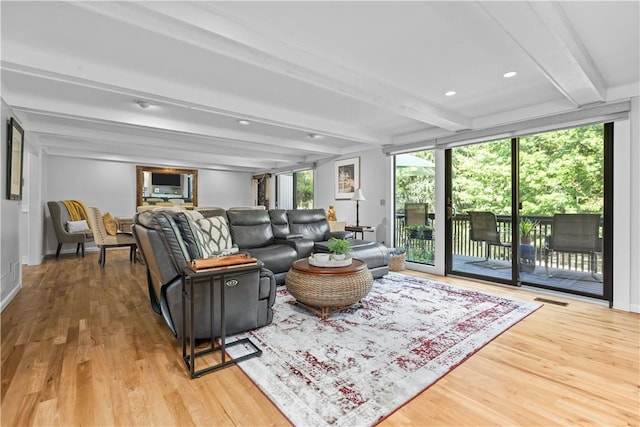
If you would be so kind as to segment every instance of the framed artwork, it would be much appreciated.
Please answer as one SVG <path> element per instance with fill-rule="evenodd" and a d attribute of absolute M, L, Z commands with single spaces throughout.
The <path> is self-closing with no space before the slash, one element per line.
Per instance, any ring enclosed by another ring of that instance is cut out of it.
<path fill-rule="evenodd" d="M 355 189 L 360 187 L 360 158 L 358 157 L 335 161 L 335 199 L 351 199 L 355 191 Z"/>
<path fill-rule="evenodd" d="M 22 200 L 22 183 L 23 163 L 24 141 L 24 131 L 14 118 L 10 118 L 8 126 L 7 168 L 7 199 L 12 200 Z"/>

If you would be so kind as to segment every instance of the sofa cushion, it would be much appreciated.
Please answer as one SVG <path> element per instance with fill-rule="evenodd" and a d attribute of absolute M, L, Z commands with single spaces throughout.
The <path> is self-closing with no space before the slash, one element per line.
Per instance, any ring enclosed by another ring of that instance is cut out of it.
<path fill-rule="evenodd" d="M 278 239 L 285 239 L 291 234 L 287 216 L 286 210 L 278 209 L 269 210 L 269 215 L 271 219 L 271 223 L 273 231 L 274 237 Z"/>
<path fill-rule="evenodd" d="M 273 244 L 275 240 L 268 211 L 264 210 L 228 210 L 227 214 L 230 229 L 233 242 L 241 249 L 259 248 Z"/>
<path fill-rule="evenodd" d="M 248 249 L 249 255 L 256 258 L 264 263 L 264 267 L 270 270 L 275 274 L 280 273 L 287 272 L 290 268 L 292 264 L 297 258 L 297 253 L 293 248 L 285 244 L 273 244 L 265 247 Z"/>
<path fill-rule="evenodd" d="M 316 241 L 321 241 L 328 240 L 330 231 L 329 224 L 323 209 L 301 209 L 299 210 L 288 210 L 287 215 L 290 232 L 293 234 L 300 234 L 304 237 Z"/>
<path fill-rule="evenodd" d="M 163 245 L 169 249 L 170 255 L 169 259 L 175 260 L 175 267 L 178 271 L 188 263 L 194 256 L 190 254 L 190 249 L 182 234 L 183 225 L 178 224 L 180 218 L 184 218 L 185 222 L 187 217 L 178 212 L 167 210 L 161 211 L 145 211 L 137 213 L 134 217 L 134 223 L 157 231 L 162 235 Z"/>
<path fill-rule="evenodd" d="M 222 208 L 216 207 L 197 207 L 196 206 L 195 211 L 199 213 L 204 217 L 221 216 L 227 219 L 227 217 L 226 210 Z"/>
<path fill-rule="evenodd" d="M 89 231 L 90 229 L 86 220 L 80 220 L 78 221 L 67 221 L 66 225 L 67 227 L 67 231 L 70 233 L 75 233 L 80 232 Z"/>
<path fill-rule="evenodd" d="M 183 210 L 174 210 L 166 209 L 162 211 L 154 211 L 158 213 L 158 217 L 161 217 L 160 212 L 168 217 L 171 217 L 179 231 L 178 235 L 179 235 L 181 243 L 185 246 L 190 259 L 202 258 L 206 256 L 203 252 L 201 246 L 200 241 L 197 236 L 201 231 L 199 226 L 195 222 L 196 219 L 202 218 L 202 215 L 198 216 L 196 212 Z"/>
<path fill-rule="evenodd" d="M 102 217 L 103 221 L 107 234 L 114 236 L 116 235 L 118 230 L 117 223 L 114 217 L 108 212 L 107 212 Z"/>
<path fill-rule="evenodd" d="M 194 233 L 199 244 L 204 257 L 209 257 L 217 255 L 221 253 L 233 253 L 238 251 L 237 247 L 234 248 L 226 218 L 215 215 L 214 217 L 203 218 L 195 221 L 198 227 L 196 233 Z"/>

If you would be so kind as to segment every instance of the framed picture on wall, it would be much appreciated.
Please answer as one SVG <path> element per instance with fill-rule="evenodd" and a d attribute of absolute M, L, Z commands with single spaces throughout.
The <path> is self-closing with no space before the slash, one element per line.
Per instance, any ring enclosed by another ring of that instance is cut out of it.
<path fill-rule="evenodd" d="M 7 159 L 7 199 L 12 200 L 22 200 L 22 185 L 23 163 L 24 139 L 24 131 L 14 118 L 10 118 L 8 125 L 8 136 Z"/>
<path fill-rule="evenodd" d="M 335 161 L 335 199 L 351 199 L 355 191 L 355 189 L 360 187 L 360 158 L 358 157 Z"/>

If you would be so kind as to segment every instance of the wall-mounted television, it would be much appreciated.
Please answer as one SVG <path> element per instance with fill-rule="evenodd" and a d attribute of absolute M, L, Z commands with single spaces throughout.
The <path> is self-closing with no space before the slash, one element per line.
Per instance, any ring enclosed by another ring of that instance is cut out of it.
<path fill-rule="evenodd" d="M 151 181 L 152 179 L 152 185 L 157 186 L 170 186 L 177 187 L 181 186 L 181 174 L 156 173 L 152 173 Z"/>

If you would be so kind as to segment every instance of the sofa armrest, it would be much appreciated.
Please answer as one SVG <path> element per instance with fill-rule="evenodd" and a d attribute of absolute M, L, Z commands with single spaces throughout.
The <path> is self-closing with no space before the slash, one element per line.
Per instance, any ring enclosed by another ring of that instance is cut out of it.
<path fill-rule="evenodd" d="M 284 244 L 291 247 L 295 250 L 297 255 L 297 259 L 301 259 L 310 256 L 313 250 L 314 246 L 314 242 L 313 240 L 301 237 L 291 239 L 276 239 L 276 243 Z"/>
<path fill-rule="evenodd" d="M 353 232 L 349 231 L 333 231 L 328 233 L 328 236 L 327 241 L 331 238 L 344 239 L 349 239 L 354 238 L 354 236 Z"/>
<path fill-rule="evenodd" d="M 276 241 L 283 240 L 291 240 L 302 239 L 304 236 L 301 234 L 289 234 L 285 235 L 276 237 Z"/>

